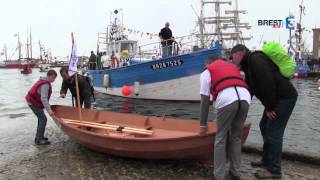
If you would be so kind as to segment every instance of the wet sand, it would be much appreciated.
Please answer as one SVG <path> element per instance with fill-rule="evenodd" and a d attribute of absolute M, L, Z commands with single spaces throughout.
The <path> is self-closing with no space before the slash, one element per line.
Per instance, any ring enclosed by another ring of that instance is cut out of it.
<path fill-rule="evenodd" d="M 50 118 L 48 122 L 46 134 L 52 143 L 50 146 L 37 146 L 33 144 L 36 122 L 32 114 L 22 114 L 22 115 L 9 117 L 5 123 L 3 116 L 0 120 L 0 179 L 5 179 L 32 180 L 36 179 L 47 180 L 64 179 L 68 180 L 105 179 L 185 179 L 210 179 L 212 176 L 212 167 L 204 165 L 191 161 L 177 161 L 161 160 L 156 161 L 131 159 L 112 156 L 92 151 L 79 144 L 65 135 L 54 123 Z M 294 179 L 298 180 L 303 179 L 320 179 L 320 166 L 285 160 L 283 163 L 284 175 L 283 179 Z M 257 169 L 252 168 L 249 164 L 250 161 L 259 159 L 258 154 L 253 154 L 243 153 L 242 176 L 243 179 L 255 179 L 254 174 Z"/>

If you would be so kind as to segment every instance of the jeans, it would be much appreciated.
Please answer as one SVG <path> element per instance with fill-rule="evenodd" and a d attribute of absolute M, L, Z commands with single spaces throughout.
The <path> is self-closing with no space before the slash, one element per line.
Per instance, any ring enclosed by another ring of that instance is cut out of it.
<path fill-rule="evenodd" d="M 281 174 L 281 166 L 282 154 L 283 138 L 285 129 L 288 121 L 290 117 L 296 103 L 297 97 L 283 100 L 279 100 L 275 108 L 275 112 L 277 116 L 275 120 L 270 120 L 266 115 L 266 109 L 260 122 L 260 129 L 262 137 L 264 142 L 263 147 L 263 154 L 262 161 L 266 166 L 269 171 L 274 174 Z"/>
<path fill-rule="evenodd" d="M 169 46 L 163 46 L 162 49 L 162 56 L 163 58 L 167 57 L 172 56 L 172 45 L 167 45 Z"/>
<path fill-rule="evenodd" d="M 37 108 L 31 105 L 29 105 L 29 106 L 33 112 L 37 117 L 38 118 L 38 122 L 36 136 L 35 138 L 37 139 L 41 139 L 44 138 L 45 128 L 46 128 L 47 120 L 46 116 L 44 112 L 44 109 Z"/>

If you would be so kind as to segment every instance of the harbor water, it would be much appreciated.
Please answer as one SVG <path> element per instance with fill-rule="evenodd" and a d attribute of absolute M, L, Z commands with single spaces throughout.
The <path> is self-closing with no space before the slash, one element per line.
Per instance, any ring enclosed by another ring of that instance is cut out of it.
<path fill-rule="evenodd" d="M 287 126 L 284 138 L 284 149 L 298 151 L 320 155 L 320 101 L 320 91 L 318 88 L 320 84 L 316 79 L 295 79 L 291 81 L 298 90 L 299 96 L 296 106 Z M 35 132 L 36 119 L 26 104 L 24 97 L 34 82 L 38 80 L 40 76 L 45 76 L 45 73 L 40 73 L 38 69 L 33 69 L 33 73 L 28 75 L 22 75 L 18 69 L 0 69 L 0 113 L 0 131 L 0 136 L 4 136 L 3 131 L 11 131 L 12 126 L 19 126 L 26 131 Z M 116 111 L 126 113 L 134 113 L 152 116 L 161 116 L 191 119 L 199 119 L 199 103 L 189 102 L 175 102 L 147 100 L 129 99 L 110 96 L 98 93 L 96 96 L 96 100 L 93 104 L 93 108 L 101 110 Z M 249 144 L 255 144 L 262 145 L 262 140 L 260 134 L 258 125 L 263 109 L 263 107 L 258 100 L 253 99 L 248 116 L 247 121 L 253 124 L 247 142 Z M 61 77 L 59 75 L 53 85 L 53 92 L 51 100 L 51 104 L 67 105 L 71 106 L 70 92 L 65 100 L 59 97 L 59 92 L 61 85 Z M 209 118 L 211 120 L 215 119 L 215 111 L 211 107 Z M 9 133 L 13 136 L 9 138 L 1 137 L 1 141 L 8 140 L 14 137 L 14 132 Z M 24 126 L 29 120 L 31 130 Z M 170 89 L 163 89 L 163 91 L 170 91 Z M 7 123 L 9 121 L 12 123 Z"/>

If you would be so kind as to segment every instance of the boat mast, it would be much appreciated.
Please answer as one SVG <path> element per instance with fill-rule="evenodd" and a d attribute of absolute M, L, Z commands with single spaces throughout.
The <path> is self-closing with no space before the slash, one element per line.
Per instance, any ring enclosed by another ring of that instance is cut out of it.
<path fill-rule="evenodd" d="M 203 17 L 203 12 L 202 13 L 203 27 L 200 26 L 200 35 L 202 34 L 207 37 L 210 36 L 216 37 L 217 38 L 212 38 L 212 40 L 216 40 L 221 42 L 224 46 L 227 40 L 232 42 L 228 45 L 232 45 L 232 46 L 236 43 L 244 43 L 245 40 L 249 40 L 253 37 L 242 37 L 242 33 L 241 30 L 242 28 L 249 29 L 252 27 L 247 23 L 241 23 L 240 20 L 240 14 L 246 14 L 247 12 L 243 10 L 239 10 L 238 7 L 238 0 L 235 0 L 235 9 L 233 10 L 226 10 L 224 14 L 222 15 L 221 9 L 221 5 L 225 4 L 230 5 L 232 4 L 232 1 L 223 1 L 219 0 L 207 1 L 202 0 L 201 3 L 201 11 L 203 11 L 203 6 L 207 4 L 214 4 L 214 8 L 215 16 L 209 17 Z M 213 33 L 202 33 L 205 26 L 204 25 L 207 24 L 211 24 L 215 25 L 215 29 L 214 29 Z M 228 29 L 233 29 L 233 31 L 228 31 Z M 230 14 L 232 15 L 227 15 Z"/>
<path fill-rule="evenodd" d="M 301 44 L 302 38 L 302 31 L 303 31 L 302 27 L 301 23 L 302 25 L 302 14 L 303 14 L 305 10 L 305 6 L 303 6 L 303 0 L 301 0 L 301 4 L 299 6 L 300 13 L 299 18 L 299 22 L 297 24 L 297 30 L 298 32 L 297 37 L 298 35 L 297 40 L 298 42 L 296 43 L 297 53 L 297 57 L 298 59 L 302 59 L 302 55 L 301 50 L 302 52 L 301 46 L 302 48 Z"/>
<path fill-rule="evenodd" d="M 44 61 L 43 60 L 42 55 L 42 46 L 40 40 L 39 40 L 38 44 L 39 42 L 40 55 L 40 62 Z"/>
<path fill-rule="evenodd" d="M 27 28 L 27 37 L 26 50 L 26 58 L 28 62 L 29 59 L 29 31 L 28 30 L 30 29 Z"/>
<path fill-rule="evenodd" d="M 201 6 L 200 15 L 199 22 L 200 36 L 201 48 L 204 48 L 205 47 L 204 38 L 204 21 L 203 17 L 204 19 L 203 10 L 204 4 L 203 0 L 201 0 Z"/>
<path fill-rule="evenodd" d="M 21 59 L 21 45 L 19 33 L 17 34 L 18 38 L 18 61 L 22 60 Z"/>
<path fill-rule="evenodd" d="M 30 29 L 30 33 L 29 31 L 30 35 L 30 58 L 32 61 L 32 41 L 31 28 Z"/>
<path fill-rule="evenodd" d="M 7 46 L 8 45 L 4 44 L 4 49 L 5 61 L 8 61 L 7 56 Z"/>

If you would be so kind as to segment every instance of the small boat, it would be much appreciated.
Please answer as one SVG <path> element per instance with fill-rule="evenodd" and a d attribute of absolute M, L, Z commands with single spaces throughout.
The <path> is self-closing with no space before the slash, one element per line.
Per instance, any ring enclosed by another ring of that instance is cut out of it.
<path fill-rule="evenodd" d="M 40 68 L 39 72 L 48 72 L 50 69 L 50 64 L 40 64 L 39 67 Z"/>
<path fill-rule="evenodd" d="M 30 65 L 28 64 L 24 64 L 22 68 L 24 69 L 20 72 L 23 74 L 31 74 L 32 73 L 32 69 Z"/>
<path fill-rule="evenodd" d="M 207 135 L 201 136 L 198 134 L 199 130 L 199 121 L 194 120 L 176 119 L 161 117 L 147 116 L 114 112 L 93 110 L 87 109 L 82 109 L 82 121 L 79 121 L 78 112 L 76 108 L 57 105 L 52 106 L 55 115 L 54 121 L 66 134 L 88 148 L 101 152 L 113 155 L 133 158 L 148 159 L 180 159 L 203 160 L 212 160 L 214 144 L 214 138 L 216 133 L 217 127 L 216 123 L 212 122 L 208 122 L 208 131 Z M 243 144 L 247 138 L 251 124 L 247 123 L 244 127 L 242 139 Z"/>

